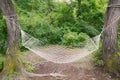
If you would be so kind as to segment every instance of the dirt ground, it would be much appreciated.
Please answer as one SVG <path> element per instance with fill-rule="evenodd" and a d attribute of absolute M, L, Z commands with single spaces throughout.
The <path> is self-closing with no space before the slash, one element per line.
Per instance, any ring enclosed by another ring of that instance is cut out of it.
<path fill-rule="evenodd" d="M 46 61 L 38 56 L 31 52 L 27 52 L 30 54 L 24 54 L 23 57 L 23 61 L 27 62 L 31 62 L 32 64 L 35 68 L 32 72 L 33 73 L 38 74 L 42 74 L 57 73 L 61 75 L 64 75 L 62 76 L 56 76 L 55 74 L 53 75 L 42 76 L 36 77 L 37 76 L 28 77 L 28 75 L 21 76 L 21 75 L 16 77 L 16 76 L 11 78 L 11 79 L 9 77 L 9 80 L 116 80 L 120 80 L 120 78 L 119 77 L 115 77 L 113 74 L 112 76 L 109 74 L 104 72 L 102 68 L 94 66 L 93 60 L 92 56 L 93 56 L 92 54 L 84 58 L 83 58 L 76 62 L 67 64 L 58 64 Z M 75 51 L 77 51 L 76 49 Z"/>
<path fill-rule="evenodd" d="M 31 61 L 30 62 L 36 63 L 33 65 L 35 66 L 35 70 L 32 72 L 39 74 L 54 73 L 59 73 L 63 75 L 64 75 L 66 76 L 59 77 L 55 76 L 57 77 L 53 76 L 55 77 L 51 76 L 37 77 L 30 77 L 26 80 L 120 80 L 120 78 L 114 78 L 114 76 L 110 76 L 110 74 L 106 73 L 102 70 L 103 69 L 99 67 L 95 67 L 93 63 L 93 60 L 91 55 L 82 59 L 79 61 L 74 63 L 66 64 L 57 64 L 50 62 L 45 61 L 36 55 L 32 53 L 27 55 L 27 57 L 29 57 L 24 59 Z M 44 62 L 41 62 L 42 61 Z"/>

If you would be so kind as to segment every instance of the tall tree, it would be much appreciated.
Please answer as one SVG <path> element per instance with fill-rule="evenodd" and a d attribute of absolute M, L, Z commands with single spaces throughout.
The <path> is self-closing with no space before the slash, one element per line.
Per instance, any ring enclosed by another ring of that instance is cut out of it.
<path fill-rule="evenodd" d="M 15 42 L 17 45 L 18 46 L 19 46 L 19 42 L 20 32 L 19 26 L 16 13 L 12 4 L 11 0 L 0 0 L 0 7 L 4 16 L 5 16 L 7 26 L 8 32 L 8 49 L 11 54 L 13 50 L 13 46 Z"/>
<path fill-rule="evenodd" d="M 119 5 L 116 4 L 120 4 L 120 0 L 109 0 L 109 1 L 106 13 L 105 23 L 103 35 L 103 54 L 105 62 L 105 70 L 107 70 L 107 71 L 116 73 L 120 72 L 120 53 L 118 51 L 117 35 L 118 28 L 118 24 L 120 16 L 120 9 Z"/>
<path fill-rule="evenodd" d="M 16 55 L 17 54 L 17 50 L 19 50 L 19 41 L 20 37 L 19 39 L 20 35 L 20 32 L 19 25 L 16 13 L 15 11 L 11 0 L 0 0 L 0 7 L 5 18 L 7 26 L 8 38 L 8 45 L 7 56 L 6 61 L 7 59 L 7 63 L 5 67 L 8 67 L 4 69 L 10 68 L 8 69 L 14 72 L 14 70 L 18 69 L 18 67 L 17 63 L 18 63 Z M 5 70 L 7 71 L 9 70 Z M 7 73 L 9 72 L 5 72 Z"/>

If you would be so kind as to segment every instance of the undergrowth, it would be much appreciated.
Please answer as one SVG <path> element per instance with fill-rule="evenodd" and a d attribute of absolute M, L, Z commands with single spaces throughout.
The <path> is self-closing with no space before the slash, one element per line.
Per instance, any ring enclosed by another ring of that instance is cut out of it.
<path fill-rule="evenodd" d="M 25 68 L 28 72 L 32 72 L 35 68 L 32 64 L 32 63 L 28 61 L 24 61 L 23 63 L 25 67 Z"/>
<path fill-rule="evenodd" d="M 103 55 L 102 50 L 101 46 L 96 52 L 94 55 L 94 59 L 93 57 L 95 65 L 98 66 L 103 66 L 104 64 Z"/>

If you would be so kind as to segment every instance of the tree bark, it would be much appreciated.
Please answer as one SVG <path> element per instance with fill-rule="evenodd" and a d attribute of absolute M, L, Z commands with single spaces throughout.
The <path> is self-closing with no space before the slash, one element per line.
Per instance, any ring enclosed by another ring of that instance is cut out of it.
<path fill-rule="evenodd" d="M 20 60 L 18 57 L 19 50 L 19 46 L 20 32 L 19 25 L 16 13 L 15 11 L 11 0 L 0 0 L 0 7 L 4 16 L 6 20 L 7 27 L 8 37 L 8 46 L 7 46 L 8 48 L 6 52 L 7 53 L 6 57 L 6 61 L 4 63 L 4 67 L 2 72 L 4 77 L 0 76 L 3 77 L 0 79 L 4 80 L 5 77 L 6 79 L 9 75 L 14 73 L 14 71 L 21 71 L 21 67 Z M 6 78 L 5 76 L 6 74 Z"/>
<path fill-rule="evenodd" d="M 120 62 L 118 62 L 119 58 L 118 53 L 118 45 L 117 40 L 118 24 L 120 16 L 120 7 L 116 7 L 118 6 L 115 4 L 120 4 L 120 0 L 109 0 L 108 7 L 106 13 L 105 23 L 103 35 L 103 55 L 105 63 L 105 70 L 110 71 L 108 72 L 112 72 L 118 74 L 118 73 L 120 69 Z"/>
<path fill-rule="evenodd" d="M 9 53 L 12 53 L 13 52 L 13 48 L 15 44 L 17 48 L 18 47 L 19 47 L 20 32 L 19 25 L 16 13 L 12 4 L 11 0 L 0 0 L 0 7 L 4 16 L 5 16 L 7 26 L 8 36 L 8 47 Z"/>

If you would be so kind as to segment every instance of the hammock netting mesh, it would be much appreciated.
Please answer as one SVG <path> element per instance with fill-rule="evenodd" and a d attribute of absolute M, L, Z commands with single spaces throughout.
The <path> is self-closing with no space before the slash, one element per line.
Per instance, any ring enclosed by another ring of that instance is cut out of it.
<path fill-rule="evenodd" d="M 22 30 L 21 29 L 22 41 L 23 46 L 30 50 L 34 53 L 47 60 L 48 61 L 50 61 L 56 63 L 60 63 L 58 64 L 63 63 L 68 63 L 76 61 L 92 53 L 98 49 L 99 47 L 100 35 L 98 35 L 92 38 L 90 38 L 84 42 L 86 42 L 86 44 L 82 47 L 78 48 L 76 52 L 72 51 L 72 49 L 69 49 L 69 55 L 68 52 L 68 48 L 66 52 L 66 49 L 68 47 L 56 45 L 54 47 L 50 48 L 49 46 L 45 46 L 46 49 L 41 49 L 43 48 L 42 44 L 43 46 L 43 42 L 33 37 L 27 33 Z"/>
<path fill-rule="evenodd" d="M 100 38 L 101 34 L 98 35 L 92 38 L 87 39 L 85 42 L 86 42 L 82 47 L 76 48 L 76 51 L 75 51 L 72 49 L 62 45 L 53 45 L 51 48 L 51 45 L 44 45 L 46 44 L 42 42 L 44 41 L 38 40 L 40 39 L 35 38 L 29 34 L 24 31 L 20 28 L 21 29 L 22 45 L 26 48 L 39 56 L 44 59 L 51 62 L 59 64 L 71 63 L 77 61 L 78 61 L 83 58 L 97 50 L 99 47 Z M 29 76 L 35 77 L 36 75 L 36 77 L 51 76 L 55 77 L 58 76 L 64 77 L 67 76 L 59 73 L 53 73 L 39 74 L 32 73 L 27 71 L 21 66 L 21 72 L 23 75 L 23 77 L 27 78 Z M 8 75 L 8 71 L 10 70 L 6 71 L 5 75 L 3 75 L 2 80 L 6 80 L 6 78 L 10 78 L 9 79 L 13 76 L 6 76 Z M 16 25 L 15 20 L 10 17 L 7 16 L 6 19 L 7 21 L 11 21 L 12 19 L 12 23 Z M 21 62 L 20 64 L 22 64 Z"/>

